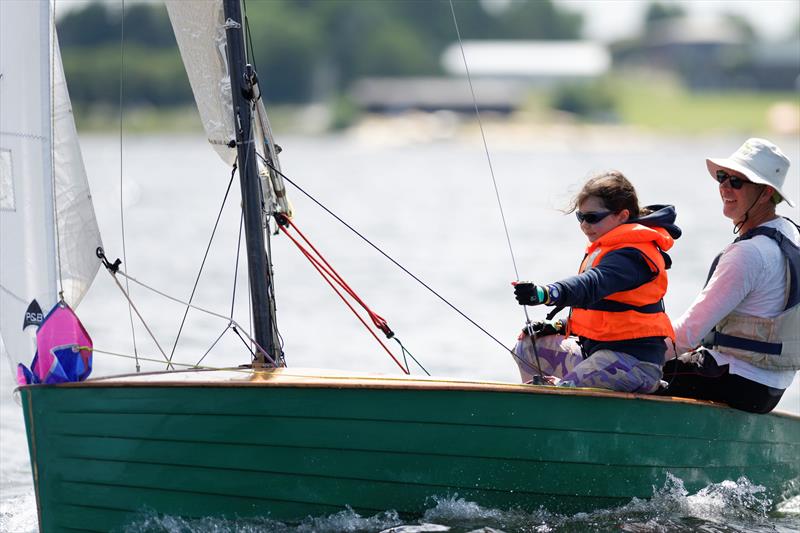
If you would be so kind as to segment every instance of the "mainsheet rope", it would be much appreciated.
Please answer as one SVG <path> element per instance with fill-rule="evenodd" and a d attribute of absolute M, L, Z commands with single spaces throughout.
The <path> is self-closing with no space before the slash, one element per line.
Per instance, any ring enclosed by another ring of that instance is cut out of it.
<path fill-rule="evenodd" d="M 494 171 L 484 129 L 466 56 L 454 6 L 453 0 L 449 0 L 449 3 L 468 82 L 471 94 L 475 114 L 479 125 L 485 153 L 504 230 L 513 267 L 516 281 L 520 280 L 514 252 L 497 182 Z M 532 324 L 528 312 L 527 306 L 523 306 L 526 328 L 530 336 L 535 357 L 536 367 L 539 376 L 544 377 L 541 367 Z M 533 370 L 529 363 L 517 355 L 514 351 L 510 350 L 514 358 Z"/>

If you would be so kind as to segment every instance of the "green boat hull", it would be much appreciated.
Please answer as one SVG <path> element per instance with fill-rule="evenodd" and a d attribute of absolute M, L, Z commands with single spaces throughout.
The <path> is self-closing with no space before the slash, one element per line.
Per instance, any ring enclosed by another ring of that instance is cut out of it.
<path fill-rule="evenodd" d="M 68 386 L 31 386 L 21 388 L 42 531 L 120 529 L 145 511 L 190 518 L 267 516 L 284 522 L 333 513 L 348 507 L 367 515 L 390 509 L 417 515 L 433 505 L 432 497 L 459 496 L 487 507 L 572 512 L 613 506 L 638 498 L 649 498 L 671 472 L 692 492 L 711 483 L 743 477 L 774 490 L 800 475 L 800 419 L 794 416 L 749 414 L 701 402 L 675 401 L 626 394 L 456 381 L 290 377 L 217 379 L 209 372 L 196 379 L 175 382 L 162 379 L 103 380 Z"/>

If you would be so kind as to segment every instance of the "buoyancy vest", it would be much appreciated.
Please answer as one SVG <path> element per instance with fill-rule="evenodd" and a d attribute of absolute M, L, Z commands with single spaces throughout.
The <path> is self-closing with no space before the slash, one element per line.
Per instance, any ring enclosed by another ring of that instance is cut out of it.
<path fill-rule="evenodd" d="M 579 273 L 597 265 L 607 253 L 623 248 L 634 248 L 641 253 L 650 267 L 653 274 L 651 280 L 633 289 L 614 293 L 584 308 L 573 307 L 567 323 L 567 334 L 575 335 L 598 341 L 616 341 L 658 336 L 675 338 L 670 320 L 664 310 L 663 298 L 667 288 L 667 264 L 668 258 L 664 252 L 672 247 L 674 240 L 665 229 L 632 223 L 618 226 L 588 246 Z"/>
<path fill-rule="evenodd" d="M 756 227 L 735 240 L 737 242 L 762 235 L 772 239 L 779 247 L 786 261 L 786 290 L 784 311 L 774 318 L 766 318 L 732 312 L 721 320 L 703 341 L 703 346 L 719 351 L 747 362 L 757 367 L 769 370 L 800 370 L 800 249 L 787 237 L 777 229 L 768 227 Z M 710 280 L 722 254 L 713 261 L 708 277 Z"/>

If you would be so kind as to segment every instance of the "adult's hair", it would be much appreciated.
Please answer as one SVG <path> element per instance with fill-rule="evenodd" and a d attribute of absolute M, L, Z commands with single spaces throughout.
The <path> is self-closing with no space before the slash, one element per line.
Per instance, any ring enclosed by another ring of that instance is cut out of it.
<path fill-rule="evenodd" d="M 629 218 L 633 219 L 648 214 L 649 210 L 640 208 L 636 191 L 630 181 L 620 171 L 612 170 L 595 175 L 588 180 L 577 195 L 572 199 L 566 212 L 570 213 L 576 210 L 583 201 L 592 196 L 599 198 L 607 209 L 614 213 L 618 213 L 625 209 L 629 211 Z"/>

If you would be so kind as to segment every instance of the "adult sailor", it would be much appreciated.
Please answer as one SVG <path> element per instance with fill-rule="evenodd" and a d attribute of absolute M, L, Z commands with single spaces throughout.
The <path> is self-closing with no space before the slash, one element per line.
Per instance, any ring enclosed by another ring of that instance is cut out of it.
<path fill-rule="evenodd" d="M 676 335 L 675 353 L 665 366 L 663 376 L 670 384 L 662 394 L 723 402 L 738 409 L 758 413 L 767 413 L 774 408 L 800 368 L 800 233 L 795 223 L 776 214 L 776 205 L 782 201 L 795 205 L 784 193 L 784 182 L 791 162 L 775 144 L 763 139 L 750 138 L 730 158 L 706 159 L 710 175 L 718 182 L 723 214 L 734 223 L 734 233 L 740 234 L 713 262 L 706 285 L 689 308 L 674 324 Z"/>
<path fill-rule="evenodd" d="M 516 300 L 523 305 L 547 305 L 572 308 L 564 331 L 557 323 L 541 322 L 534 325 L 535 346 L 528 334 L 521 335 L 514 352 L 523 382 L 540 373 L 550 376 L 549 382 L 632 392 L 652 393 L 659 387 L 665 347 L 664 340 L 673 337 L 672 325 L 664 311 L 663 298 L 667 288 L 667 270 L 672 262 L 666 253 L 680 234 L 680 229 L 674 225 L 675 213 L 673 206 L 651 206 L 640 209 L 634 187 L 620 172 L 612 171 L 590 178 L 573 201 L 569 211 L 575 211 L 582 230 L 589 241 L 578 275 L 547 285 L 540 286 L 527 282 L 515 283 Z"/>

